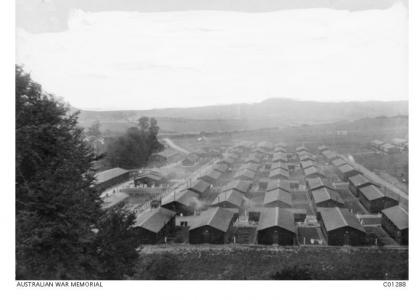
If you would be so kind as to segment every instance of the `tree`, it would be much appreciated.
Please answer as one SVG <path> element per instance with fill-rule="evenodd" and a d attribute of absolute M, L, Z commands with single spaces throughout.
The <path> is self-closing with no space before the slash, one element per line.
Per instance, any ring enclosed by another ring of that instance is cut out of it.
<path fill-rule="evenodd" d="M 105 223 L 108 219 L 100 207 L 102 203 L 97 192 L 93 186 L 95 175 L 92 170 L 93 153 L 85 142 L 83 130 L 77 126 L 77 114 L 70 114 L 68 108 L 51 96 L 43 92 L 41 86 L 32 80 L 29 74 L 25 73 L 21 67 L 16 66 L 16 236 L 16 279 L 102 279 L 103 260 L 98 250 L 99 241 L 96 236 L 102 237 L 102 233 L 97 235 L 96 228 L 106 228 Z M 115 252 L 125 252 L 132 249 L 120 250 L 119 246 Z M 114 243 L 120 243 L 115 238 Z"/>
<path fill-rule="evenodd" d="M 132 127 L 128 128 L 125 134 L 110 142 L 107 149 L 106 158 L 109 167 L 120 167 L 129 169 L 141 167 L 145 165 L 152 154 L 163 149 L 163 145 L 159 142 L 157 137 L 159 130 L 156 118 L 140 117 L 137 127 Z"/>
<path fill-rule="evenodd" d="M 93 137 L 93 138 L 98 139 L 102 136 L 100 129 L 101 125 L 99 121 L 98 120 L 94 122 L 93 122 L 91 126 L 88 128 L 87 135 Z"/>
<path fill-rule="evenodd" d="M 118 211 L 110 211 L 98 224 L 98 232 L 95 242 L 98 255 L 98 260 L 100 268 L 99 273 L 99 277 L 111 280 L 123 279 L 127 276 L 133 276 L 135 271 L 134 265 L 139 257 L 138 251 L 135 249 L 139 247 L 138 239 L 133 227 L 135 219 L 135 214 L 123 210 Z"/>

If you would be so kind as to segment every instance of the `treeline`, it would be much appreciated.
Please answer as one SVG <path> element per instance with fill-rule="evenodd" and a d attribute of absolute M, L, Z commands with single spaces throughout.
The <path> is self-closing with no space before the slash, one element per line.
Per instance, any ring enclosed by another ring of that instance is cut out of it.
<path fill-rule="evenodd" d="M 128 128 L 125 134 L 109 142 L 105 156 L 105 164 L 109 167 L 120 167 L 128 169 L 142 167 L 146 165 L 152 153 L 163 150 L 163 145 L 158 140 L 157 136 L 159 132 L 159 128 L 157 124 L 157 120 L 154 118 L 150 118 L 143 116 L 138 121 L 137 126 Z"/>
<path fill-rule="evenodd" d="M 15 96 L 16 104 L 16 194 L 16 279 L 22 280 L 47 279 L 121 279 L 134 275 L 134 265 L 138 258 L 136 249 L 139 245 L 133 228 L 135 215 L 124 211 L 105 212 L 100 208 L 102 203 L 98 193 L 93 186 L 95 176 L 92 166 L 96 158 L 94 152 L 85 141 L 85 134 L 78 125 L 77 114 L 70 114 L 69 109 L 59 102 L 51 95 L 45 93 L 39 84 L 33 81 L 30 76 L 20 66 L 16 66 L 16 87 Z M 155 141 L 148 135 L 149 142 Z"/>

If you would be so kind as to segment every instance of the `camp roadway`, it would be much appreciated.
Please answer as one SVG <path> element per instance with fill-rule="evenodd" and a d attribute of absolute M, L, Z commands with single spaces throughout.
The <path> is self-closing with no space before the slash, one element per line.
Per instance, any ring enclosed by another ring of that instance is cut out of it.
<path fill-rule="evenodd" d="M 191 153 L 187 150 L 181 147 L 174 143 L 171 139 L 167 138 L 164 138 L 163 141 L 166 142 L 167 145 L 172 148 L 187 155 Z"/>
<path fill-rule="evenodd" d="M 406 210 L 407 208 L 408 210 L 408 194 L 407 194 L 389 182 L 380 177 L 373 172 L 372 172 L 360 164 L 354 161 L 343 155 L 338 155 L 341 157 L 352 165 L 358 170 L 373 181 L 377 183 L 382 186 L 384 186 L 401 197 L 401 201 L 400 202 Z"/>

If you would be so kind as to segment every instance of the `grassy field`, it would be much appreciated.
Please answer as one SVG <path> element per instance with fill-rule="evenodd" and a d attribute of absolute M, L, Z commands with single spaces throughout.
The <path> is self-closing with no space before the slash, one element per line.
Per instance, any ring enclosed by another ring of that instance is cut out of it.
<path fill-rule="evenodd" d="M 201 245 L 203 246 L 179 246 L 163 248 L 163 247 L 150 246 L 143 248 L 137 267 L 136 275 L 131 279 L 212 280 L 240 280 L 244 279 L 255 280 L 264 280 L 282 278 L 286 279 L 349 280 L 404 280 L 408 278 L 408 249 L 389 248 L 364 248 L 311 246 L 307 247 L 291 247 L 227 246 Z"/>

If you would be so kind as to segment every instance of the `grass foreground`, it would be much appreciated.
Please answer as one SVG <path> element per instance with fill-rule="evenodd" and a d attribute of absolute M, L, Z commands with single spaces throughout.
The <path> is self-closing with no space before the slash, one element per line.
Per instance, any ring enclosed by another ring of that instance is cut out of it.
<path fill-rule="evenodd" d="M 408 248 L 351 247 L 321 247 L 317 246 L 305 247 L 279 247 L 211 245 L 188 246 L 145 246 L 140 252 L 140 257 L 136 270 L 136 274 L 130 279 L 143 280 L 149 279 L 158 280 L 267 280 L 273 279 L 333 280 L 408 280 Z"/>

